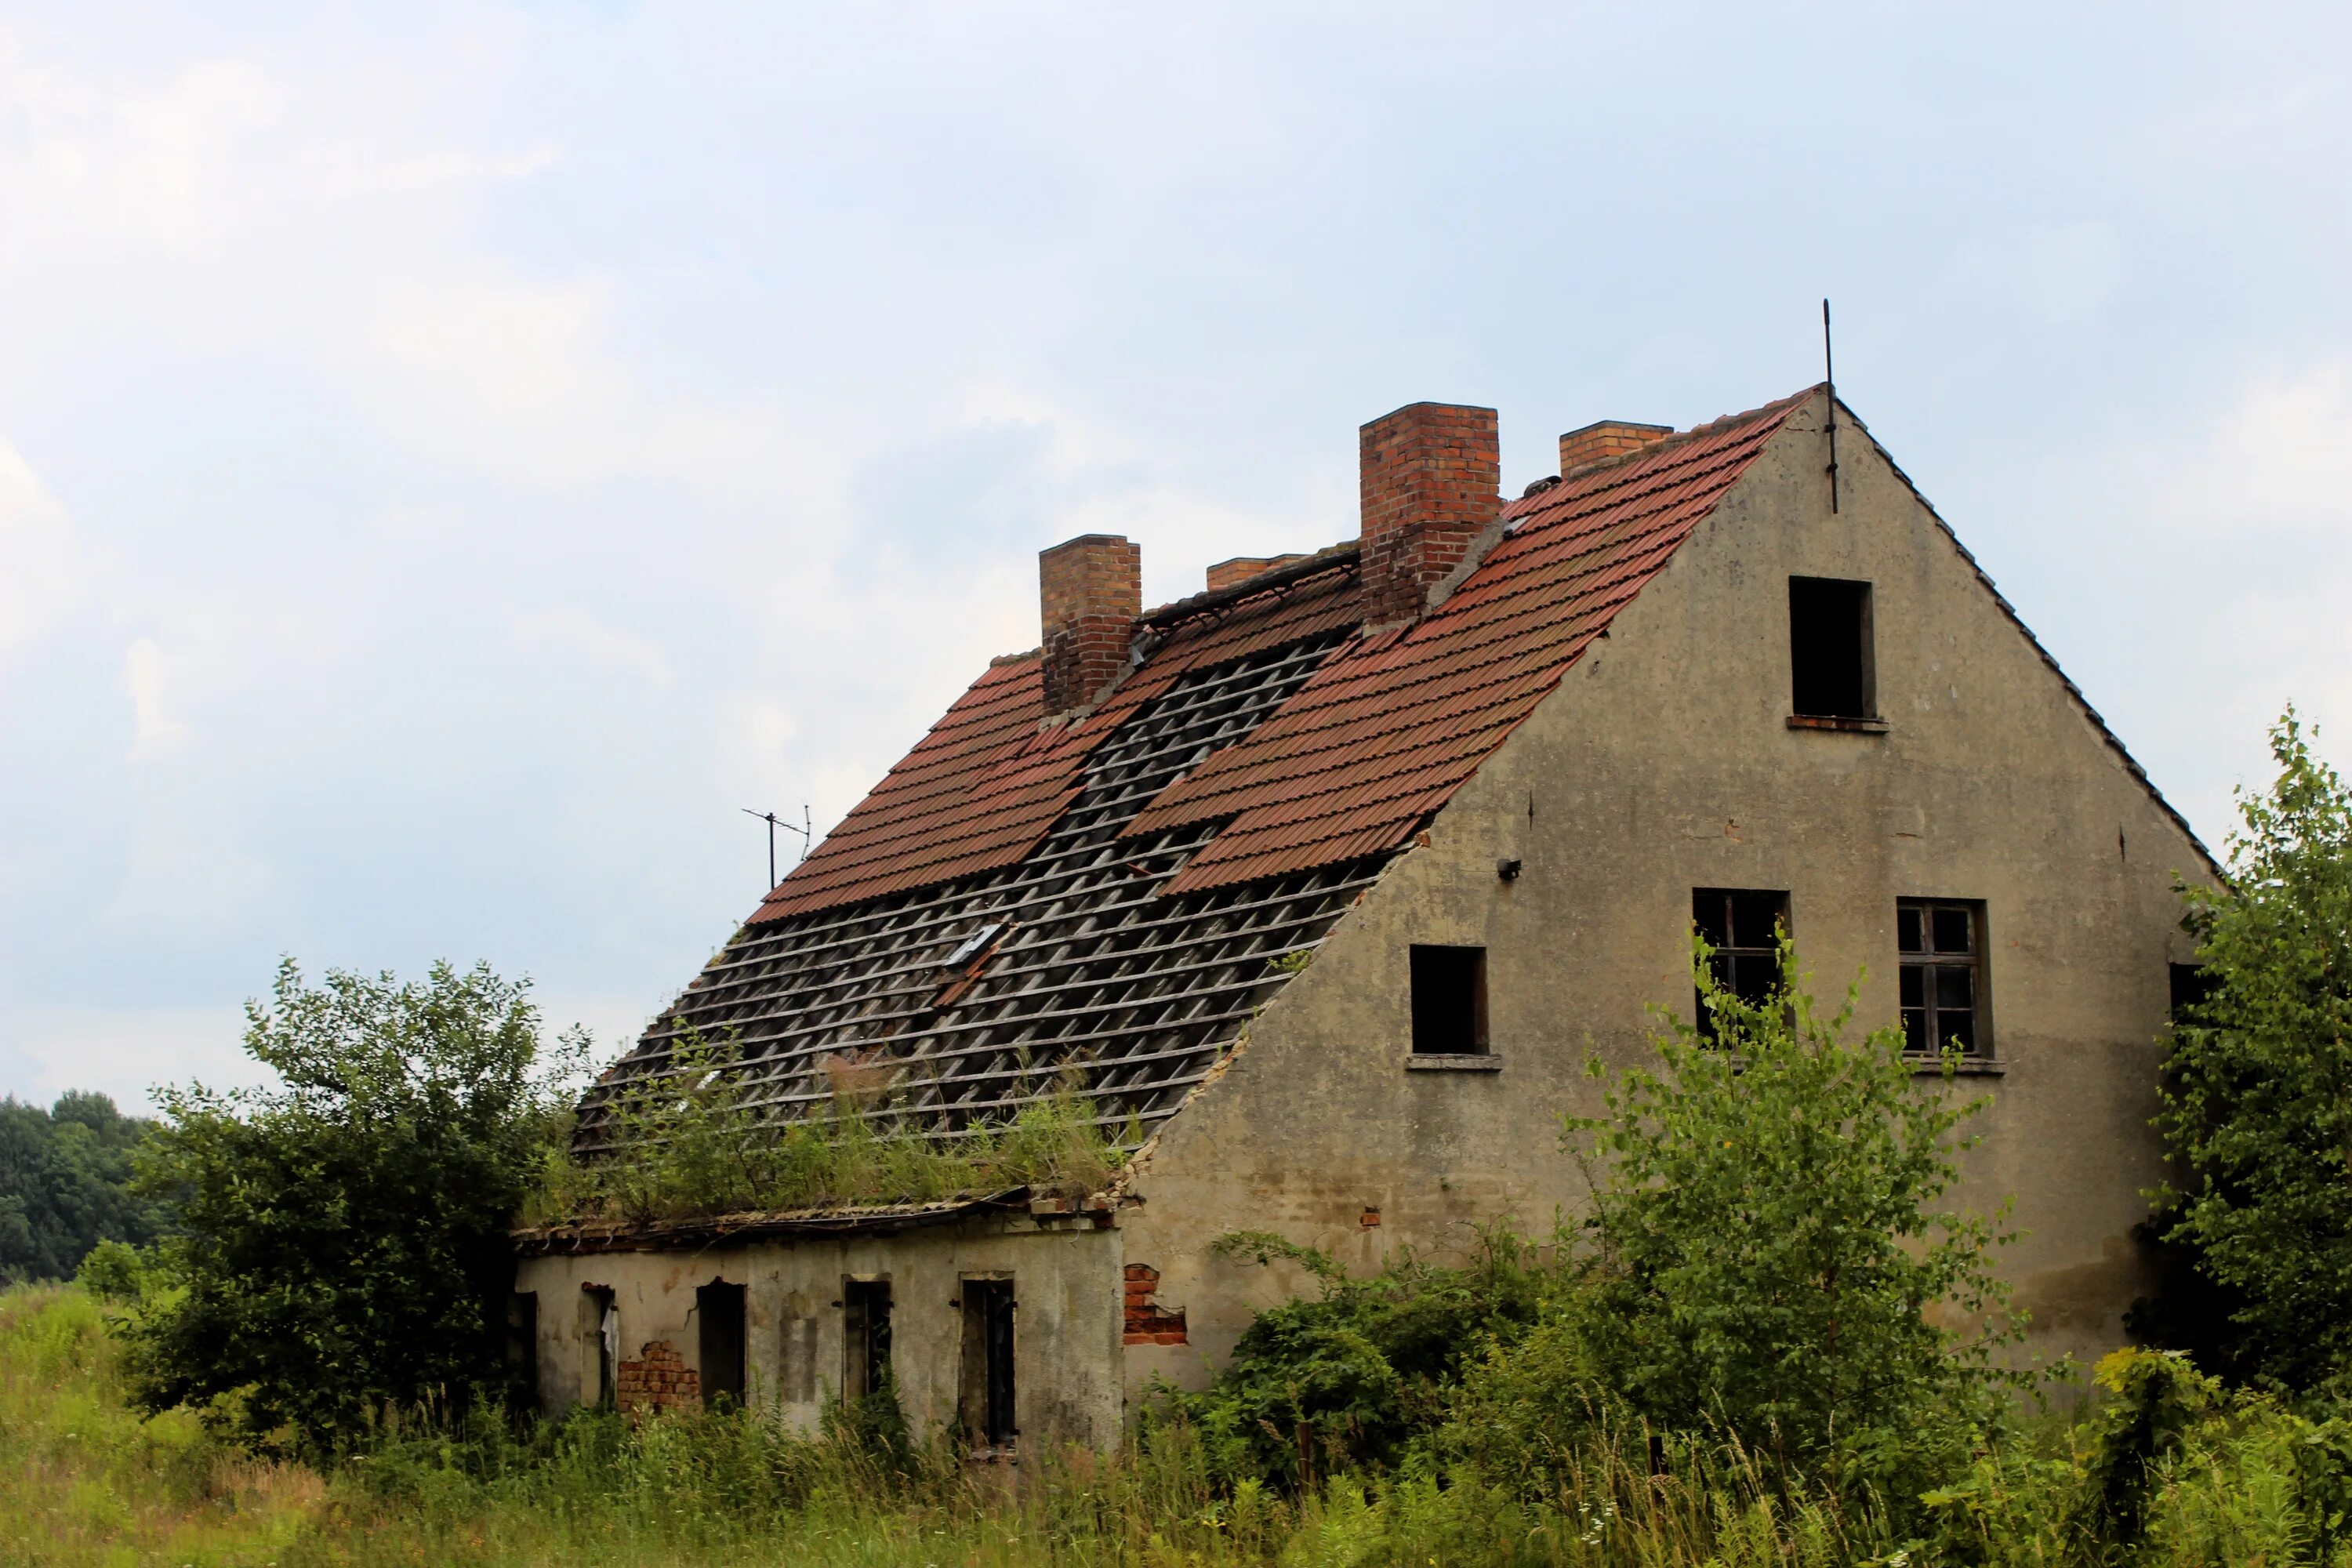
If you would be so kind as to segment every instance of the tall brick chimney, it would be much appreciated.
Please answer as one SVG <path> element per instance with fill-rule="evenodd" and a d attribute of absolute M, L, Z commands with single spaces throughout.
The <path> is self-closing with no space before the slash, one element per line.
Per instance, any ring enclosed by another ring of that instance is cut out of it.
<path fill-rule="evenodd" d="M 1498 519 L 1500 506 L 1497 416 L 1492 408 L 1422 403 L 1409 405 L 1362 426 L 1360 433 L 1361 577 L 1366 624 L 1379 626 L 1415 619 L 1430 607 L 1431 593 L 1465 557 L 1475 540 Z"/>
<path fill-rule="evenodd" d="M 1674 433 L 1674 426 L 1611 420 L 1603 420 L 1559 436 L 1559 471 L 1563 476 L 1576 468 L 1646 447 Z"/>
<path fill-rule="evenodd" d="M 1042 552 L 1039 557 L 1045 697 L 1049 719 L 1064 719 L 1093 708 L 1128 671 L 1130 646 L 1141 610 L 1140 548 L 1121 536 L 1085 534 Z"/>

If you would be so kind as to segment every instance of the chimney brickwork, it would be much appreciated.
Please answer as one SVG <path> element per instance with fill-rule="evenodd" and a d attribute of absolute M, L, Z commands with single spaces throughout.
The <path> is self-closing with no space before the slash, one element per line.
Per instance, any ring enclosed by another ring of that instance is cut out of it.
<path fill-rule="evenodd" d="M 1559 471 L 1563 476 L 1574 469 L 1644 447 L 1674 433 L 1674 426 L 1611 420 L 1603 420 L 1559 436 Z"/>
<path fill-rule="evenodd" d="M 1262 574 L 1307 559 L 1304 553 L 1289 553 L 1265 557 L 1237 557 L 1208 566 L 1206 574 L 1206 588 L 1213 592 L 1236 585 Z"/>
<path fill-rule="evenodd" d="M 1141 612 L 1140 548 L 1123 537 L 1089 533 L 1042 552 L 1039 557 L 1045 697 L 1049 718 L 1063 719 L 1092 709 L 1128 671 L 1131 641 Z"/>
<path fill-rule="evenodd" d="M 1423 403 L 1406 406 L 1362 426 L 1360 433 L 1361 577 L 1366 624 L 1380 626 L 1415 619 L 1429 607 L 1432 592 L 1465 560 L 1475 541 L 1500 515 L 1497 414 L 1490 408 Z"/>

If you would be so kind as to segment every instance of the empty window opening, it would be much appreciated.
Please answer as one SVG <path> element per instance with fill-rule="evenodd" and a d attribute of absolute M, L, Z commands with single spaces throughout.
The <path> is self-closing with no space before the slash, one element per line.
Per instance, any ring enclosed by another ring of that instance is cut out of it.
<path fill-rule="evenodd" d="M 962 1422 L 971 1441 L 978 1447 L 1003 1447 L 1017 1436 L 1014 1377 L 1015 1303 L 1013 1281 L 1009 1279 L 967 1279 L 961 1285 L 963 1329 L 960 1406 Z"/>
<path fill-rule="evenodd" d="M 713 1408 L 740 1408 L 746 1399 L 746 1347 L 747 1320 L 745 1286 L 716 1279 L 696 1289 L 696 1309 L 698 1323 L 700 1386 L 705 1405 Z"/>
<path fill-rule="evenodd" d="M 1900 1008 L 1907 1051 L 1933 1055 L 1952 1047 L 1971 1055 L 1986 1055 L 1989 1044 L 1984 1025 L 1982 906 L 1969 902 L 1903 900 L 1897 906 Z"/>
<path fill-rule="evenodd" d="M 616 1380 L 620 1344 L 620 1325 L 614 1293 L 609 1287 L 583 1286 L 582 1323 L 593 1373 L 590 1380 L 597 1406 L 610 1407 L 616 1402 Z"/>
<path fill-rule="evenodd" d="M 887 1280 L 851 1280 L 845 1282 L 843 1300 L 845 1361 L 843 1384 L 845 1397 L 855 1399 L 881 1392 L 890 1385 L 892 1301 Z"/>
<path fill-rule="evenodd" d="M 1871 584 L 1866 582 L 1791 577 L 1789 585 L 1793 712 L 1798 716 L 1862 719 L 1875 718 Z"/>
<path fill-rule="evenodd" d="M 1417 1054 L 1477 1055 L 1487 1052 L 1486 952 L 1483 947 L 1414 944 L 1410 948 L 1412 1040 L 1412 1050 Z"/>
<path fill-rule="evenodd" d="M 510 1388 L 520 1408 L 535 1408 L 539 1396 L 538 1353 L 539 1299 L 536 1292 L 519 1291 L 510 1293 L 507 1309 L 505 1358 Z"/>
<path fill-rule="evenodd" d="M 2213 973 L 2199 963 L 2177 963 L 2168 964 L 2168 1016 L 2179 1021 L 2185 1010 L 2203 1005 L 2211 997 L 2217 988 Z"/>
<path fill-rule="evenodd" d="M 1773 995 L 1779 977 L 1779 940 L 1788 925 L 1789 894 L 1784 890 L 1701 889 L 1693 893 L 1693 923 L 1711 950 L 1709 964 L 1717 987 L 1744 1002 L 1759 1003 Z M 1695 1016 L 1703 1035 L 1712 1038 L 1715 1030 L 1712 1017 L 1701 996 L 1696 1003 Z"/>

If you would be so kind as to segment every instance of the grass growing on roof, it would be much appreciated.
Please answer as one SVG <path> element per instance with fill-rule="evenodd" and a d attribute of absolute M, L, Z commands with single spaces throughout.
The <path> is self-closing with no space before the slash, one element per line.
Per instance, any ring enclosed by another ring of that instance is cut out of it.
<path fill-rule="evenodd" d="M 736 1050 L 690 1032 L 673 1053 L 674 1072 L 623 1082 L 608 1106 L 610 1152 L 581 1160 L 562 1137 L 551 1141 L 538 1190 L 523 1214 L 529 1225 L 579 1221 L 660 1222 L 731 1214 L 924 1203 L 993 1194 L 1025 1186 L 1035 1195 L 1077 1196 L 1101 1190 L 1116 1174 L 1142 1134 L 1136 1121 L 1108 1131 L 1098 1124 L 1093 1102 L 1066 1077 L 1045 1097 L 950 1138 L 934 1138 L 889 1119 L 886 1088 L 868 1068 L 846 1063 L 835 1073 L 834 1096 L 816 1115 L 776 1123 L 745 1102 Z"/>

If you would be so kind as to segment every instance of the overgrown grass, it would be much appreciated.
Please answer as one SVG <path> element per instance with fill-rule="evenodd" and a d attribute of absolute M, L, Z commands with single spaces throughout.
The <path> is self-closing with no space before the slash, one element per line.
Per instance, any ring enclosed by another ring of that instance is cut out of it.
<path fill-rule="evenodd" d="M 2352 1550 L 2330 1534 L 2352 1467 L 2352 1433 L 2257 1398 L 2230 1398 L 2168 1359 L 2137 1352 L 2111 1371 L 2106 1411 L 1981 1455 L 1967 1476 L 1929 1500 L 1926 1526 L 1897 1535 L 1879 1501 L 1794 1484 L 1733 1444 L 1631 1426 L 1571 1426 L 1507 1477 L 1470 1469 L 1339 1475 L 1291 1498 L 1254 1481 L 1215 1481 L 1195 1427 L 1164 1426 L 1126 1456 L 1034 1455 L 1018 1469 L 967 1467 L 942 1443 L 892 1458 L 836 1433 L 804 1436 L 751 1415 L 670 1416 L 636 1426 L 595 1414 L 516 1433 L 490 1419 L 451 1432 L 413 1423 L 328 1470 L 254 1460 L 216 1441 L 186 1412 L 142 1421 L 125 1410 L 100 1305 L 77 1289 L 42 1288 L 0 1295 L 0 1563 L 47 1565 L 187 1564 L 201 1568 L 424 1565 L 806 1563 L 826 1568 L 906 1563 L 962 1568 L 1421 1568 L 1473 1564 L 1741 1568 L 1803 1564 L 2263 1564 L 2265 1568 L 2346 1568 Z M 2136 1526 L 2120 1531 L 2103 1509 L 2126 1496 Z"/>
<path fill-rule="evenodd" d="M 1094 1103 L 1066 1082 L 1003 1120 L 979 1123 L 953 1139 L 932 1138 L 894 1123 L 887 1113 L 887 1085 L 868 1068 L 835 1063 L 834 1096 L 821 1114 L 776 1125 L 742 1101 L 738 1060 L 731 1046 L 690 1037 L 678 1047 L 674 1074 L 618 1085 L 606 1106 L 612 1141 L 627 1148 L 626 1157 L 579 1161 L 563 1137 L 551 1140 L 537 1191 L 524 1211 L 525 1223 L 541 1225 L 578 1220 L 654 1222 L 725 1214 L 930 1202 L 1028 1188 L 1034 1195 L 1077 1196 L 1098 1191 L 1114 1177 L 1141 1133 L 1133 1126 L 1108 1134 L 1097 1122 Z"/>

